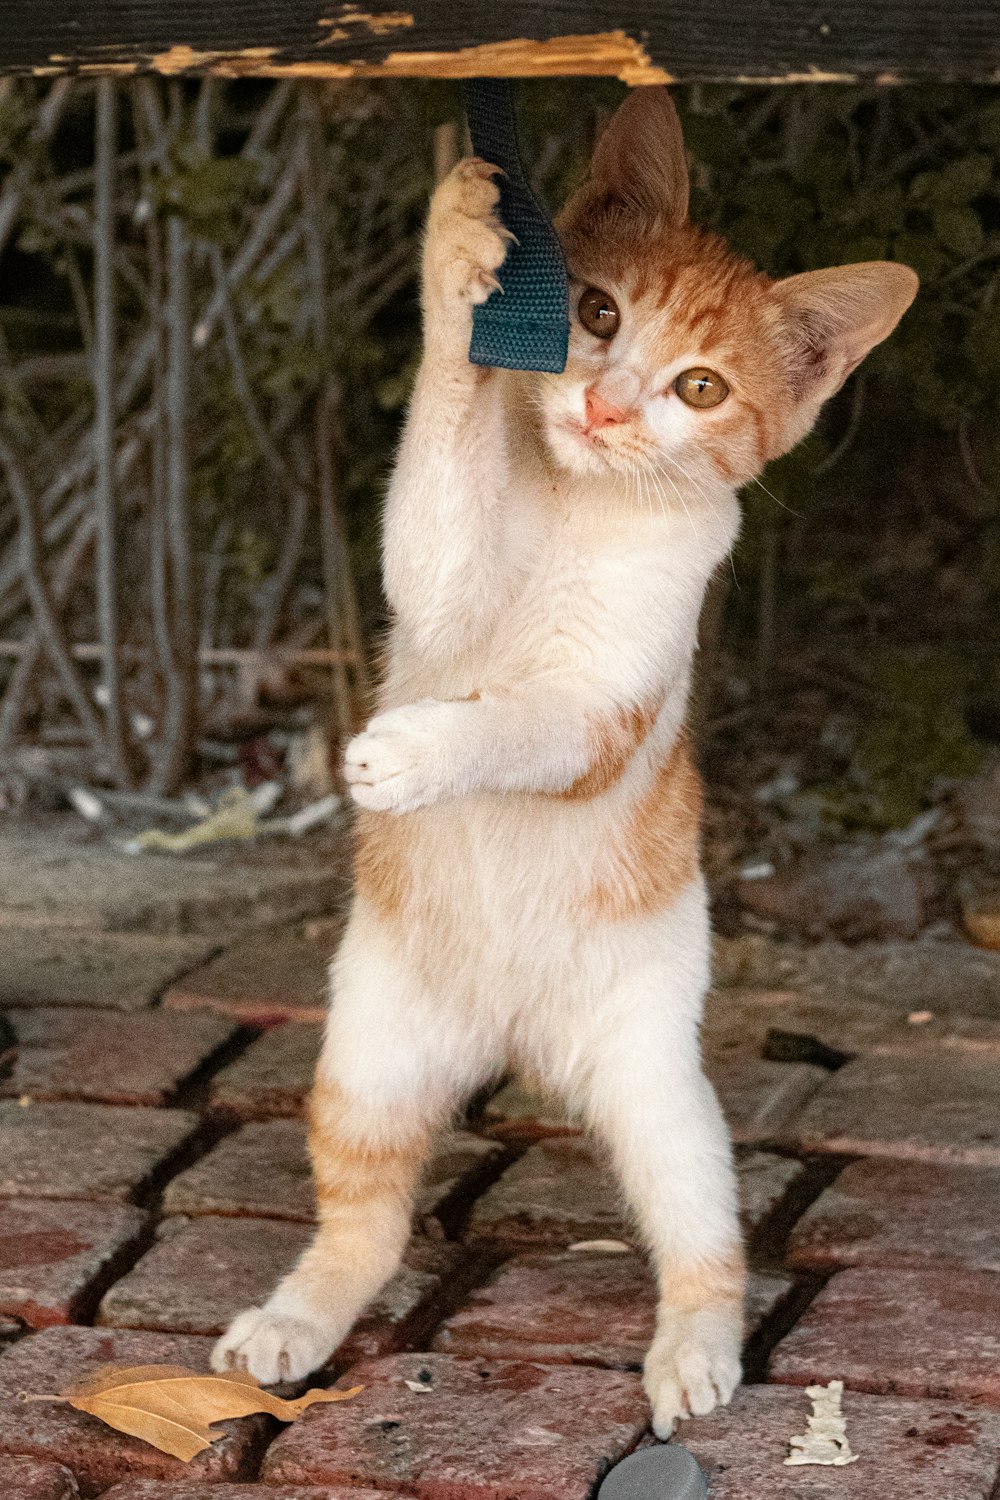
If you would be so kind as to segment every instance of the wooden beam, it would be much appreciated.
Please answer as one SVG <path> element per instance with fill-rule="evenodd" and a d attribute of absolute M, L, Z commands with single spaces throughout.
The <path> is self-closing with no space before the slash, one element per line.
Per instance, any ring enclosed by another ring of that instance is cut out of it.
<path fill-rule="evenodd" d="M 678 81 L 746 82 L 958 80 L 1000 82 L 1000 0 L 707 0 L 413 0 L 363 0 L 362 6 L 339 0 L 94 0 L 4 0 L 0 10 L 0 73 L 96 73 L 343 78 L 359 76 L 455 78 L 478 75 L 612 75 L 630 84 Z"/>

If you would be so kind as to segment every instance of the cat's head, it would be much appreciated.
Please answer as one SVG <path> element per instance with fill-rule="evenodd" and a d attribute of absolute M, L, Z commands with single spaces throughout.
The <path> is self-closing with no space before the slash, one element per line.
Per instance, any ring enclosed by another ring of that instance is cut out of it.
<path fill-rule="evenodd" d="M 583 474 L 644 469 L 700 485 L 741 485 L 760 473 L 766 462 L 786 452 L 810 430 L 820 409 L 874 345 L 888 336 L 917 293 L 917 276 L 906 266 L 883 261 L 840 267 L 774 280 L 731 251 L 718 236 L 688 223 L 688 175 L 679 121 L 665 88 L 637 88 L 618 109 L 597 144 L 587 177 L 567 203 L 558 221 L 571 279 L 571 333 L 567 368 L 562 376 L 545 378 L 539 390 L 544 435 L 559 465 Z"/>

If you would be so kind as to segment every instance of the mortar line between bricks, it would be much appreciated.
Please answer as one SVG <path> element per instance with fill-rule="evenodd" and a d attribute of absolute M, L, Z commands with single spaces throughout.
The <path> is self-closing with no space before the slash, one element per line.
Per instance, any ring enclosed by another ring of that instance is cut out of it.
<path fill-rule="evenodd" d="M 264 1028 L 240 1022 L 232 1035 L 205 1057 L 181 1084 L 167 1104 L 171 1107 L 192 1110 L 202 1113 L 212 1113 L 208 1090 L 208 1085 L 217 1074 L 243 1056 L 264 1033 Z"/>

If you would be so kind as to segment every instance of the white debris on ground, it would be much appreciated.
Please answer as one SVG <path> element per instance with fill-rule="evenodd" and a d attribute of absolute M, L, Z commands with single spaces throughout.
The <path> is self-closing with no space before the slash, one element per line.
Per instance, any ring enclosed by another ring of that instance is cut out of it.
<path fill-rule="evenodd" d="M 783 1462 L 788 1466 L 816 1465 L 833 1466 L 844 1466 L 856 1461 L 858 1456 L 851 1452 L 846 1430 L 846 1421 L 842 1409 L 843 1382 L 835 1379 L 826 1386 L 815 1385 L 806 1388 L 806 1393 L 812 1400 L 813 1410 L 807 1420 L 806 1434 L 793 1436 L 789 1441 L 790 1453 Z"/>

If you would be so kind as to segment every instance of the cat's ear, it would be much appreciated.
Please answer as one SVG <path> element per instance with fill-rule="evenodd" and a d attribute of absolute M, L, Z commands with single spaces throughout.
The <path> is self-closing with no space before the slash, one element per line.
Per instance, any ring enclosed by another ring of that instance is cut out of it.
<path fill-rule="evenodd" d="M 918 277 L 910 268 L 894 262 L 869 262 L 803 273 L 775 283 L 772 292 L 783 312 L 791 349 L 793 389 L 799 400 L 816 407 L 833 395 L 874 346 L 889 336 L 913 301 L 919 287 Z"/>
<path fill-rule="evenodd" d="M 613 208 L 632 217 L 659 224 L 679 224 L 685 221 L 688 212 L 689 180 L 682 133 L 677 113 L 666 87 L 642 86 L 633 89 L 604 128 L 595 148 L 586 178 L 567 203 L 560 218 L 565 222 L 574 222 L 602 209 Z"/>

